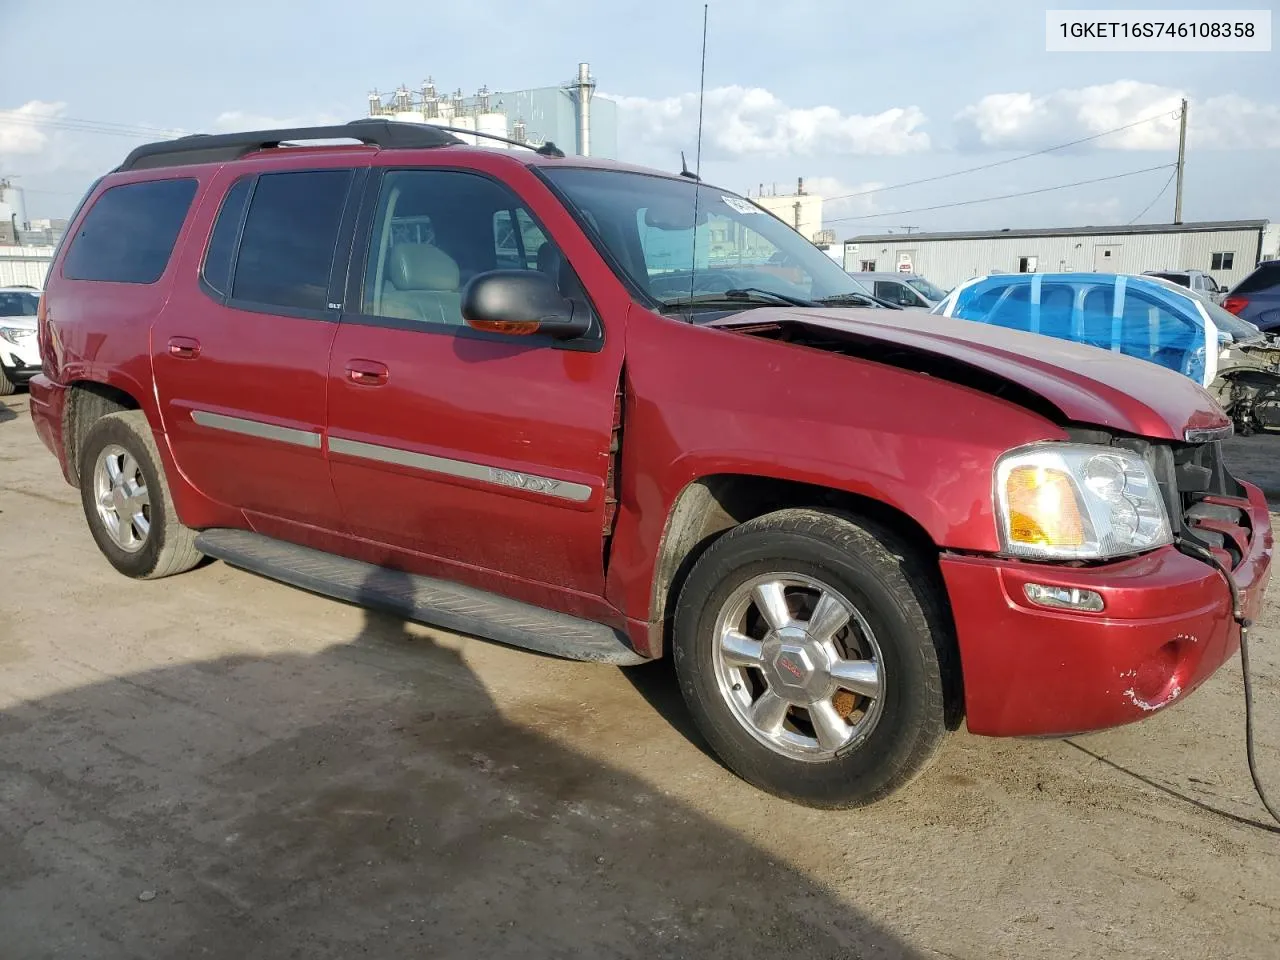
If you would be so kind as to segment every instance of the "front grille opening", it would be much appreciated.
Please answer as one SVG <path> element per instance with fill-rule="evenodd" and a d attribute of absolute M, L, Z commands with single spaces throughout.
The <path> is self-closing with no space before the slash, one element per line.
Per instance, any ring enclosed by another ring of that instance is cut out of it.
<path fill-rule="evenodd" d="M 1220 440 L 1207 443 L 1171 446 L 1172 480 L 1177 491 L 1179 515 L 1183 535 L 1194 539 L 1212 550 L 1225 552 L 1230 559 L 1230 566 L 1232 570 L 1242 562 L 1253 534 L 1248 510 L 1233 505 L 1205 502 L 1206 497 L 1245 498 L 1246 494 L 1242 485 L 1227 471 Z"/>

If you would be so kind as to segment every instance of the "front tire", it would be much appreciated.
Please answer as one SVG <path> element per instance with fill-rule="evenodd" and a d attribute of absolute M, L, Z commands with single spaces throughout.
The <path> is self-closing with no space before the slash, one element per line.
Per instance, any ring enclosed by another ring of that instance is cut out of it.
<path fill-rule="evenodd" d="M 16 390 L 16 383 L 10 377 L 2 366 L 0 366 L 0 396 L 8 396 L 14 394 Z"/>
<path fill-rule="evenodd" d="M 178 520 L 150 426 L 141 410 L 104 415 L 92 424 L 80 448 L 79 471 L 82 505 L 91 532 L 101 552 L 118 572 L 137 579 L 156 579 L 190 570 L 203 558 L 194 545 L 195 533 Z"/>
<path fill-rule="evenodd" d="M 727 766 L 744 779 L 777 796 L 816 808 L 846 808 L 872 803 L 905 786 L 929 766 L 946 732 L 945 671 L 951 661 L 951 636 L 944 591 L 937 576 L 916 549 L 882 526 L 815 510 L 790 508 L 744 523 L 718 539 L 695 564 L 680 594 L 675 619 L 674 656 L 682 693 L 698 727 Z"/>

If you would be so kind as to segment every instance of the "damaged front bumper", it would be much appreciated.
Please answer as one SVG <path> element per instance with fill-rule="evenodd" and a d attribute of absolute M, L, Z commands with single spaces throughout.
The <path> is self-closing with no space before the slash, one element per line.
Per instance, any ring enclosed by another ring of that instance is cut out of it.
<path fill-rule="evenodd" d="M 951 601 L 960 649 L 968 730 L 993 737 L 1063 735 L 1121 725 L 1142 718 L 1187 696 L 1238 650 L 1240 630 L 1233 619 L 1230 591 L 1218 570 L 1169 546 L 1135 558 L 1096 566 L 1068 567 L 997 558 L 945 554 L 939 559 Z M 1273 541 L 1266 501 L 1258 487 L 1241 483 L 1245 498 L 1213 498 L 1237 507 L 1249 525 L 1231 533 L 1242 548 L 1233 571 L 1247 618 L 1255 617 L 1269 579 Z M 1097 612 L 1051 609 L 1029 602 L 1024 588 L 1027 583 L 1094 591 L 1103 598 L 1104 608 Z M 1227 551 L 1214 550 L 1222 560 L 1233 559 Z"/>

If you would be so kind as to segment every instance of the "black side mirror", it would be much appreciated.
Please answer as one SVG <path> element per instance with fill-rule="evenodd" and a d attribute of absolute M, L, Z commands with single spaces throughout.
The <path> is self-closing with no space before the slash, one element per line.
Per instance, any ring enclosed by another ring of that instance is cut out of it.
<path fill-rule="evenodd" d="M 585 335 L 591 327 L 591 319 L 585 307 L 562 296 L 550 278 L 538 270 L 493 270 L 475 276 L 464 288 L 461 299 L 462 316 L 469 326 L 475 329 L 517 335 L 545 334 L 560 339 L 571 339 Z"/>

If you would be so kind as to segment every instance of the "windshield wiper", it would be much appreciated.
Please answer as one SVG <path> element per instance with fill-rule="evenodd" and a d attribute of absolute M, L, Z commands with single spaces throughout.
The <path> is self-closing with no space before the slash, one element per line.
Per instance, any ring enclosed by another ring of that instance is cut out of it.
<path fill-rule="evenodd" d="M 870 294 L 850 292 L 822 298 L 817 302 L 821 305 L 833 306 L 846 305 L 871 306 L 878 305 L 892 309 L 904 309 L 898 305 Z"/>
<path fill-rule="evenodd" d="M 664 308 L 671 308 L 696 305 L 730 304 L 736 306 L 752 306 L 785 305 L 804 307 L 815 307 L 820 305 L 815 301 L 754 287 L 729 288 L 721 292 L 677 297 L 663 301 Z"/>

